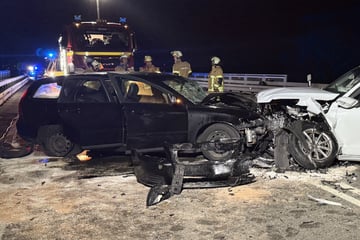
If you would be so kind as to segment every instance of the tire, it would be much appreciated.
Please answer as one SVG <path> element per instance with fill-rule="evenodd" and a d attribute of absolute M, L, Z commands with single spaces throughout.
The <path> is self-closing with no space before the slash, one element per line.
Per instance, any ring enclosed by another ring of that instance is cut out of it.
<path fill-rule="evenodd" d="M 289 136 L 289 143 L 288 150 L 296 162 L 303 167 L 307 169 L 311 169 L 324 168 L 331 166 L 335 160 L 337 155 L 338 146 L 336 140 L 334 136 L 329 130 L 323 129 L 313 123 L 307 122 L 295 122 L 300 125 L 292 129 L 296 134 L 301 135 L 305 137 L 307 143 L 309 144 L 310 150 L 305 149 L 303 144 L 301 140 L 292 132 Z"/>
<path fill-rule="evenodd" d="M 221 140 L 229 139 L 234 140 L 238 140 L 240 139 L 240 135 L 237 131 L 237 130 L 230 126 L 225 124 L 221 124 L 217 123 L 210 126 L 201 134 L 197 141 L 198 142 L 215 142 Z M 225 161 L 233 157 L 235 150 L 227 150 L 229 151 L 222 150 L 218 150 L 208 149 L 208 148 L 207 144 L 201 146 L 201 151 L 204 156 L 205 157 L 209 160 L 214 161 Z"/>
<path fill-rule="evenodd" d="M 73 149 L 74 145 L 63 133 L 61 126 L 49 126 L 44 130 L 44 134 L 42 138 L 42 145 L 44 149 L 44 152 L 49 156 L 64 157 L 68 155 Z"/>

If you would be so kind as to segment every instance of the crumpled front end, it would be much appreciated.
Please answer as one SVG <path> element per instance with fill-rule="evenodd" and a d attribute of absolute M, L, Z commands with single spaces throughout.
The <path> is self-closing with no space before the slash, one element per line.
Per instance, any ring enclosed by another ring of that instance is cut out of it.
<path fill-rule="evenodd" d="M 183 158 L 178 155 L 178 151 L 189 150 L 198 147 L 191 144 L 176 144 L 167 147 L 164 155 L 151 155 L 145 154 L 135 151 L 132 152 L 132 157 L 135 167 L 135 172 L 138 182 L 151 187 L 147 199 L 147 207 L 156 204 L 174 195 L 181 193 L 182 189 L 197 188 L 208 188 L 234 186 L 245 184 L 253 182 L 255 177 L 250 173 L 249 168 L 251 164 L 251 158 L 237 157 L 224 161 L 210 161 L 206 159 Z M 231 145 L 231 143 L 227 143 L 224 145 Z M 233 144 L 236 145 L 236 141 Z"/>

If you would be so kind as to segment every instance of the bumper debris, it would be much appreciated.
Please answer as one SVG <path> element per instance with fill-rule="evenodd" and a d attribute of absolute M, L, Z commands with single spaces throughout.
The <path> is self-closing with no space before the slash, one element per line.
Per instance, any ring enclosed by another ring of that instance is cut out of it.
<path fill-rule="evenodd" d="M 185 150 L 195 147 L 190 144 L 175 144 L 165 148 L 165 153 L 156 155 L 145 154 L 137 151 L 132 151 L 132 158 L 134 165 L 135 174 L 139 182 L 147 186 L 151 187 L 147 197 L 147 206 L 151 206 L 171 197 L 181 193 L 182 189 L 206 188 L 237 186 L 253 182 L 256 177 L 248 171 L 252 163 L 250 158 L 242 158 L 238 157 L 223 161 L 212 161 L 205 159 L 199 159 L 179 157 L 178 153 Z"/>

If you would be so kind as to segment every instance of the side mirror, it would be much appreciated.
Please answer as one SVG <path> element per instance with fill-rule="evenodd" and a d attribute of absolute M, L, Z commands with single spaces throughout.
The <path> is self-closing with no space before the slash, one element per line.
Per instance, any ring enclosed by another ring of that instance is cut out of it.
<path fill-rule="evenodd" d="M 338 105 L 338 106 L 343 108 L 348 109 L 352 108 L 358 104 L 358 100 L 355 99 L 350 97 L 340 97 L 340 98 L 336 100 L 336 101 Z"/>

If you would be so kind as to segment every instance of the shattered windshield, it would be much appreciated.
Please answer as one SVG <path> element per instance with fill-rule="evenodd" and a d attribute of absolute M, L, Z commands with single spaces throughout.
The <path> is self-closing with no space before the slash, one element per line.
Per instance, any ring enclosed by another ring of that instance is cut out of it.
<path fill-rule="evenodd" d="M 338 93 L 341 95 L 345 94 L 347 92 L 360 82 L 360 66 L 356 68 L 351 70 L 343 75 L 333 82 L 323 89 L 334 93 Z"/>
<path fill-rule="evenodd" d="M 196 104 L 201 103 L 203 99 L 207 96 L 207 93 L 199 86 L 197 82 L 191 80 L 183 79 L 170 79 L 172 80 L 168 80 L 164 81 L 165 84 L 193 103 Z"/>

